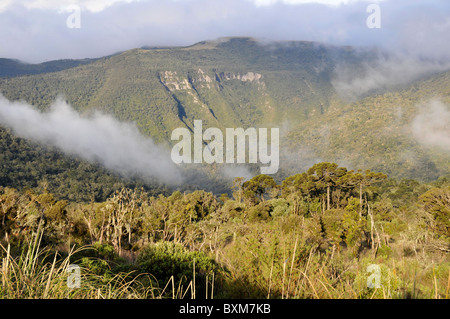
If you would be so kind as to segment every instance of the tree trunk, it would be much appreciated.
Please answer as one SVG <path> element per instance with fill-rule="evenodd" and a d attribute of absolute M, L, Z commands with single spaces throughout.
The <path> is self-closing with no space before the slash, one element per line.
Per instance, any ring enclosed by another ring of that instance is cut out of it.
<path fill-rule="evenodd" d="M 103 239 L 105 226 L 105 213 L 103 212 L 102 222 L 99 239 L 101 245 L 103 243 Z"/>
<path fill-rule="evenodd" d="M 360 204 L 359 215 L 361 218 L 362 214 L 362 183 L 360 183 L 360 187 L 359 196 L 360 194 L 359 198 L 360 196 L 359 200 Z"/>
<path fill-rule="evenodd" d="M 330 187 L 331 186 L 327 185 L 327 210 L 331 209 L 330 208 Z"/>
<path fill-rule="evenodd" d="M 322 204 L 321 207 L 322 205 L 322 212 L 324 215 L 325 211 L 325 207 L 326 203 L 325 205 L 325 199 L 323 193 L 322 196 L 322 202 L 321 200 Z"/>
<path fill-rule="evenodd" d="M 368 206 L 368 212 L 371 222 L 371 247 L 373 252 L 374 250 L 374 244 L 375 246 L 374 239 L 374 221 L 372 213 L 370 209 L 370 206 Z"/>

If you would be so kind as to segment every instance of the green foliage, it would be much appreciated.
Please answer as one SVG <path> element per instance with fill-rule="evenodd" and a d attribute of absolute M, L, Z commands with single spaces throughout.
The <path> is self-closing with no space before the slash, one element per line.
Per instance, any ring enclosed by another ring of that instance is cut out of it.
<path fill-rule="evenodd" d="M 141 273 L 149 273 L 159 280 L 159 285 L 163 287 L 170 279 L 173 275 L 176 282 L 186 286 L 190 283 L 189 282 L 194 280 L 194 274 L 199 277 L 195 279 L 202 283 L 208 275 L 212 275 L 213 272 L 219 272 L 219 268 L 215 261 L 202 252 L 190 251 L 183 247 L 182 245 L 171 242 L 158 242 L 160 243 L 151 244 L 141 250 L 138 256 L 136 265 Z"/>
<path fill-rule="evenodd" d="M 385 245 L 383 245 L 378 248 L 377 255 L 378 255 L 385 258 L 389 258 L 392 254 L 392 250 L 389 246 Z"/>
<path fill-rule="evenodd" d="M 96 60 L 94 59 L 72 60 L 62 60 L 50 61 L 38 64 L 29 64 L 25 63 L 15 60 L 0 58 L 0 77 L 13 77 L 22 75 L 39 74 L 43 73 L 54 72 L 75 67 L 79 65 L 87 64 Z"/>
<path fill-rule="evenodd" d="M 228 216 L 233 219 L 236 219 L 243 220 L 245 212 L 245 208 L 244 204 L 236 202 L 237 201 L 231 200 L 227 200 L 221 208 L 222 212 Z"/>
<path fill-rule="evenodd" d="M 112 174 L 97 164 L 90 164 L 79 159 L 67 157 L 53 147 L 39 145 L 14 136 L 10 131 L 0 128 L 0 164 L 0 185 L 13 187 L 21 190 L 28 189 L 33 189 L 38 192 L 47 191 L 52 193 L 59 199 L 81 202 L 104 201 L 117 190 L 124 187 L 132 188 L 141 186 L 154 194 L 162 193 L 167 194 L 168 190 L 163 186 L 137 180 L 127 180 L 120 176 Z"/>
<path fill-rule="evenodd" d="M 244 182 L 242 186 L 243 192 L 243 197 L 246 202 L 254 204 L 260 201 L 264 202 L 266 197 L 270 195 L 274 198 L 274 190 L 276 193 L 277 187 L 276 183 L 273 177 L 267 175 L 261 174 L 254 177 L 248 181 Z"/>
<path fill-rule="evenodd" d="M 356 198 L 351 198 L 347 206 L 343 215 L 343 221 L 342 225 L 345 232 L 345 242 L 347 243 L 348 247 L 352 248 L 354 254 L 356 255 L 358 251 L 361 247 L 365 238 L 365 231 L 367 231 L 367 222 L 358 212 L 359 206 L 359 202 Z"/>
<path fill-rule="evenodd" d="M 339 248 L 339 245 L 344 238 L 344 230 L 345 232 L 344 223 L 344 216 L 345 212 L 341 209 L 332 209 L 326 211 L 324 215 L 322 216 L 322 220 L 324 227 L 326 237 L 330 239 L 333 244 Z"/>
<path fill-rule="evenodd" d="M 450 186 L 445 188 L 433 188 L 429 190 L 425 193 L 420 196 L 419 200 L 422 207 L 427 213 L 431 215 L 431 221 L 429 225 L 433 232 L 440 236 L 447 237 L 450 241 Z"/>
<path fill-rule="evenodd" d="M 288 201 L 282 198 L 278 198 L 280 199 L 275 199 L 270 201 L 270 203 L 273 208 L 271 214 L 274 217 L 287 216 L 291 214 L 292 214 L 292 210 L 290 206 Z"/>
<path fill-rule="evenodd" d="M 253 206 L 249 209 L 248 218 L 249 221 L 251 222 L 266 221 L 270 219 L 271 217 L 271 212 L 273 208 L 270 202 L 262 202 L 257 205 Z"/>
<path fill-rule="evenodd" d="M 34 260 L 34 247 L 44 247 L 46 254 L 35 258 L 39 266 L 30 273 L 38 284 L 49 277 L 52 262 L 60 273 L 65 267 L 61 261 L 79 264 L 84 270 L 86 285 L 83 290 L 90 299 L 104 296 L 128 296 L 135 291 L 138 296 L 162 297 L 213 296 L 223 298 L 442 298 L 446 296 L 448 265 L 444 262 L 448 249 L 448 234 L 446 226 L 448 186 L 408 182 L 404 183 L 387 180 L 378 188 L 367 184 L 361 188 L 361 180 L 352 181 L 353 171 L 344 170 L 330 184 L 330 209 L 325 209 L 327 205 L 327 181 L 317 168 L 338 168 L 334 163 L 324 163 L 307 172 L 288 177 L 279 184 L 262 174 L 245 185 L 237 183 L 235 190 L 236 200 L 223 197 L 221 201 L 207 191 L 182 192 L 176 191 L 169 196 L 153 196 L 142 189 L 120 189 L 102 202 L 78 203 L 59 199 L 50 192 L 19 191 L 8 187 L 0 187 L 0 236 L 2 269 L 27 254 Z M 51 280 L 46 295 L 38 285 L 27 286 L 23 277 L 9 277 L 1 273 L 8 287 L 2 285 L 1 296 L 12 296 L 11 283 L 17 280 L 27 296 L 79 296 L 82 292 L 68 293 L 60 280 Z M 368 264 L 381 265 L 382 287 L 374 290 L 366 285 Z M 396 207 L 397 197 L 405 198 L 405 191 L 396 192 L 401 185 L 412 186 L 416 193 L 401 207 Z M 253 200 L 239 201 L 240 189 L 254 191 Z M 107 291 L 100 289 L 101 296 L 95 295 L 92 289 L 100 285 Z M 75 247 L 87 247 L 75 252 Z"/>

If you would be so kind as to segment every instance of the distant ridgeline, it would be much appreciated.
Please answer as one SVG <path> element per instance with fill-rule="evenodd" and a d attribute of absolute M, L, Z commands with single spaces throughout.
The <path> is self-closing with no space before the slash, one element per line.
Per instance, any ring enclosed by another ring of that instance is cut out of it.
<path fill-rule="evenodd" d="M 279 180 L 290 175 L 303 172 L 317 162 L 333 162 L 351 169 L 368 169 L 385 173 L 392 178 L 411 178 L 428 181 L 450 173 L 450 150 L 418 138 L 414 125 L 429 101 L 437 98 L 447 111 L 450 100 L 450 72 L 437 73 L 403 85 L 381 90 L 372 90 L 351 99 L 338 94 L 336 82 L 342 65 L 355 72 L 354 76 L 364 73 L 364 65 L 376 62 L 378 52 L 355 50 L 349 47 L 337 47 L 309 42 L 284 42 L 262 43 L 249 38 L 227 38 L 214 41 L 203 42 L 187 47 L 155 48 L 140 48 L 98 59 L 53 61 L 35 65 L 23 64 L 13 60 L 0 59 L 0 93 L 9 100 L 21 100 L 45 111 L 58 96 L 63 96 L 79 113 L 90 114 L 96 110 L 110 114 L 122 121 L 135 122 L 142 134 L 149 136 L 158 144 L 173 145 L 170 132 L 182 126 L 192 131 L 194 120 L 202 120 L 203 128 L 214 127 L 221 129 L 237 127 L 280 127 L 280 170 L 275 178 Z M 86 183 L 119 183 L 123 181 L 97 166 L 71 160 L 13 137 L 9 131 L 1 129 L 1 184 L 36 187 L 40 178 L 59 175 L 65 181 L 72 172 L 78 179 L 80 170 L 100 175 L 96 178 L 86 177 Z M 32 168 L 43 169 L 41 173 L 34 172 Z M 214 179 L 208 186 L 214 188 Z M 64 167 L 72 167 L 64 172 Z"/>

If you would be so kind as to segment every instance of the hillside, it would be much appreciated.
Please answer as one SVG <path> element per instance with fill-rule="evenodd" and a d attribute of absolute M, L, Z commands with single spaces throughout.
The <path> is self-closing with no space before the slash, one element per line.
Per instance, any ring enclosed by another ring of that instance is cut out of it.
<path fill-rule="evenodd" d="M 69 60 L 68 59 L 62 60 L 58 60 L 45 62 L 37 64 L 32 64 L 26 63 L 16 60 L 10 59 L 0 58 L 0 77 L 12 77 L 24 75 L 28 75 L 44 73 L 61 71 L 66 69 L 93 62 L 96 59 Z"/>
<path fill-rule="evenodd" d="M 370 96 L 351 104 L 331 106 L 323 116 L 309 119 L 292 128 L 288 136 L 289 143 L 294 149 L 300 140 L 302 142 L 297 158 L 300 162 L 291 165 L 298 167 L 304 165 L 308 166 L 311 162 L 318 159 L 340 163 L 353 167 L 365 167 L 384 172 L 394 178 L 413 178 L 421 180 L 432 180 L 450 172 L 450 146 L 444 142 L 450 134 L 448 118 L 450 101 L 450 72 L 445 72 L 417 82 L 401 90 Z M 424 136 L 427 132 L 414 126 L 421 118 L 426 129 L 434 131 L 435 136 Z"/>
<path fill-rule="evenodd" d="M 17 67 L 3 70 L 0 74 L 7 77 L 0 78 L 0 93 L 10 100 L 22 100 L 44 110 L 61 94 L 78 112 L 89 114 L 96 110 L 110 114 L 122 121 L 135 121 L 140 131 L 160 144 L 170 144 L 170 133 L 177 127 L 193 127 L 194 119 L 202 119 L 204 127 L 280 127 L 282 131 L 281 144 L 281 168 L 278 179 L 303 170 L 320 161 L 331 161 L 351 168 L 362 167 L 388 173 L 390 177 L 432 180 L 449 172 L 450 153 L 445 149 L 419 143 L 411 131 L 411 123 L 420 112 L 419 105 L 437 97 L 444 103 L 449 103 L 450 73 L 437 74 L 402 87 L 394 87 L 388 92 L 377 92 L 352 102 L 340 99 L 332 83 L 338 64 L 352 65 L 355 73 L 366 64 L 375 60 L 377 52 L 356 50 L 348 47 L 335 47 L 309 42 L 280 42 L 263 44 L 248 38 L 227 38 L 214 41 L 203 42 L 187 47 L 135 49 L 96 60 L 55 62 L 59 68 L 33 67 L 40 72 L 22 71 Z M 11 166 L 6 159 L 4 167 Z"/>

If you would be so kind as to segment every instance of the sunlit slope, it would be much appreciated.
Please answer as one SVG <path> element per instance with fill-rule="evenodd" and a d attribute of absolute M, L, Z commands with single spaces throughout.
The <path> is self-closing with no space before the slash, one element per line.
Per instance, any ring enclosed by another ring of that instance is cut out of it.
<path fill-rule="evenodd" d="M 312 161 L 320 160 L 337 162 L 350 167 L 366 167 L 385 172 L 392 177 L 403 178 L 413 178 L 427 180 L 450 173 L 450 146 L 448 142 L 450 137 L 450 72 L 445 72 L 417 82 L 402 90 L 371 96 L 350 104 L 332 106 L 321 116 L 313 117 L 291 128 L 287 138 L 289 147 L 295 149 L 300 144 L 295 166 L 303 166 Z"/>

